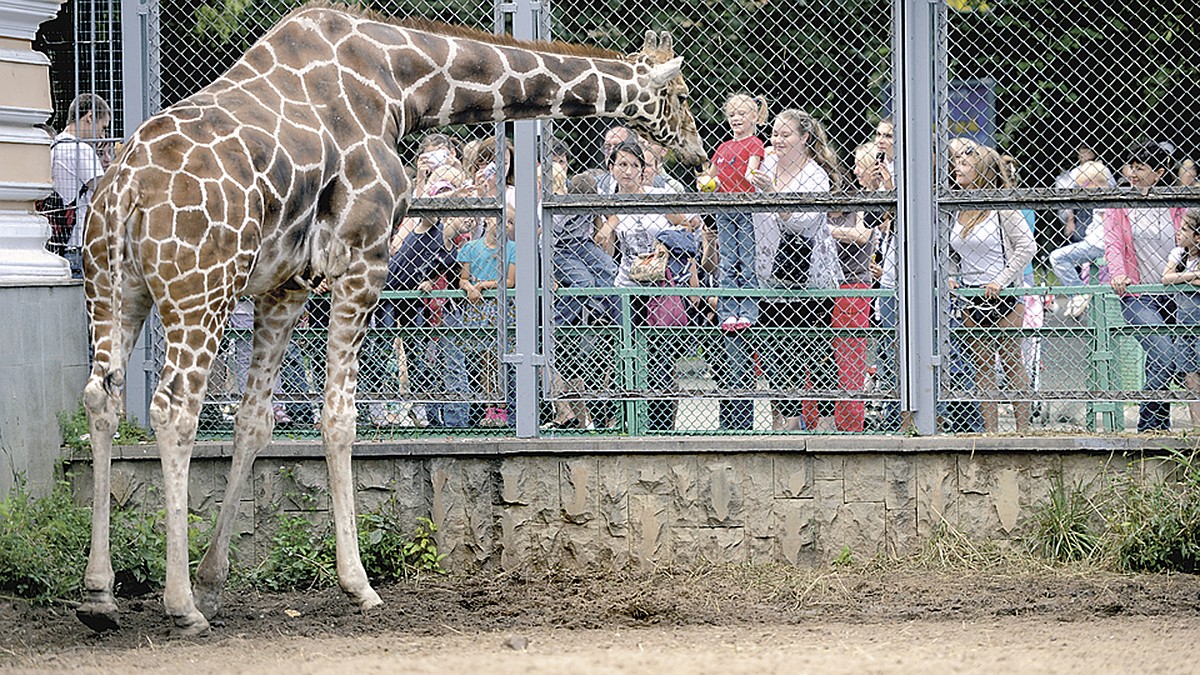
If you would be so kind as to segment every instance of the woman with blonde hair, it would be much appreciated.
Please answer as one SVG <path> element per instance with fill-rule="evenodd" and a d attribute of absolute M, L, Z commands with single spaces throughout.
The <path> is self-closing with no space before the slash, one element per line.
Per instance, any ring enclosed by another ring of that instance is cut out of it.
<path fill-rule="evenodd" d="M 1036 252 L 1036 246 L 1024 216 L 1017 210 L 963 209 L 952 214 L 949 239 L 952 261 L 958 269 L 949 282 L 952 287 L 982 288 L 984 294 L 960 298 L 963 324 L 968 329 L 1021 328 L 1023 320 L 1024 305 L 1017 296 L 1001 296 L 1001 290 L 1015 284 Z M 988 335 L 970 334 L 965 341 L 976 365 L 976 388 L 986 395 L 997 391 L 997 356 L 1009 388 L 1024 391 L 1029 389 L 1028 375 L 1023 364 L 1020 338 L 996 332 Z M 963 144 L 954 159 L 953 177 L 956 188 L 967 190 L 993 190 L 1013 187 L 1010 163 L 990 147 L 977 144 Z M 1030 426 L 1030 402 L 1026 400 L 1013 402 L 1016 431 L 1027 432 Z M 998 431 L 998 411 L 996 401 L 981 401 L 980 406 L 986 432 Z"/>
<path fill-rule="evenodd" d="M 760 278 L 769 280 L 777 287 L 801 289 L 836 289 L 845 280 L 827 213 L 820 210 L 755 214 L 756 271 Z M 843 176 L 821 123 L 805 110 L 789 109 L 779 113 L 772 124 L 771 143 L 760 170 L 752 173 L 751 182 L 759 192 L 827 192 L 840 189 Z M 838 381 L 829 338 L 791 338 L 782 333 L 764 346 L 765 368 L 775 390 L 834 389 Z M 762 328 L 788 328 L 807 327 L 827 329 L 832 325 L 833 297 L 799 298 L 776 298 L 762 303 Z M 815 406 L 802 407 L 798 401 L 779 401 L 774 427 L 779 430 L 818 428 L 820 420 Z"/>

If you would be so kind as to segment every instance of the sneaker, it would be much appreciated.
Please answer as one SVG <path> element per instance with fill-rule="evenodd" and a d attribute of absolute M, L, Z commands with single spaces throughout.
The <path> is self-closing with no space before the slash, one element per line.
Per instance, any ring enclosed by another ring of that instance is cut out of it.
<path fill-rule="evenodd" d="M 1066 317 L 1077 318 L 1081 316 L 1086 312 L 1091 300 L 1091 295 L 1085 294 L 1073 296 L 1070 300 L 1064 313 Z"/>
<path fill-rule="evenodd" d="M 738 317 L 735 322 L 734 327 L 734 331 L 740 331 L 748 329 L 754 324 L 749 318 L 745 317 Z"/>
<path fill-rule="evenodd" d="M 414 426 L 421 428 L 426 428 L 430 426 L 430 422 L 428 418 L 426 405 L 413 405 L 408 412 L 408 416 Z"/>
<path fill-rule="evenodd" d="M 734 332 L 738 330 L 739 317 L 729 316 L 720 323 L 719 328 L 725 332 Z"/>

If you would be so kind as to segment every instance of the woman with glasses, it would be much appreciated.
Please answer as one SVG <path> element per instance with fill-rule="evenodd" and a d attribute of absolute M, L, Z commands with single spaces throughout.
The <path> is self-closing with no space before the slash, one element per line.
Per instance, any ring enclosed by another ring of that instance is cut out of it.
<path fill-rule="evenodd" d="M 1022 328 L 1024 305 L 1017 296 L 1001 296 L 1001 290 L 1014 285 L 1036 253 L 1036 246 L 1024 216 L 1017 210 L 992 210 L 967 208 L 951 214 L 950 235 L 951 262 L 958 268 L 950 280 L 951 289 L 961 286 L 982 289 L 984 294 L 961 297 L 962 321 L 966 329 Z M 1029 390 L 1029 379 L 1023 362 L 1020 337 L 1004 335 L 1001 329 L 982 333 L 971 332 L 964 340 L 975 366 L 976 388 L 984 395 L 994 395 L 998 391 L 996 362 L 998 357 L 1008 389 L 1023 391 Z M 993 190 L 1010 188 L 1013 184 L 1010 164 L 992 148 L 974 143 L 963 143 L 954 159 L 953 178 L 956 188 L 964 190 Z M 985 432 L 998 432 L 998 406 L 994 400 L 980 402 Z M 1030 427 L 1030 401 L 1013 401 L 1016 431 L 1027 432 Z"/>
<path fill-rule="evenodd" d="M 677 231 L 689 236 L 698 219 L 694 216 L 678 214 L 635 213 L 608 216 L 603 222 L 597 234 L 597 242 L 611 254 L 620 257 L 615 283 L 615 287 L 698 285 L 694 257 L 682 262 L 683 266 L 666 264 L 661 280 L 650 281 L 635 269 L 635 264 L 652 256 L 659 247 L 665 233 Z M 616 145 L 607 160 L 607 168 L 617 183 L 617 194 L 665 194 L 670 190 L 645 185 L 646 160 L 643 149 L 635 139 Z M 645 342 L 647 353 L 646 391 L 653 394 L 669 393 L 675 389 L 673 365 L 679 349 L 676 340 L 664 340 L 657 334 L 650 334 Z M 666 313 L 659 310 L 667 304 L 656 296 L 633 296 L 633 320 L 636 325 L 661 327 L 678 323 L 668 323 Z M 675 400 L 651 400 L 648 404 L 648 430 L 673 430 L 675 426 Z"/>

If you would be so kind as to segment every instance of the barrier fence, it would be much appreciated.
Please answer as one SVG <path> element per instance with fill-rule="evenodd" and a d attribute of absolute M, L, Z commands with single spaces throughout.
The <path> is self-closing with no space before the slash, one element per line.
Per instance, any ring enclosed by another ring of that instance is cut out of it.
<path fill-rule="evenodd" d="M 900 433 L 909 420 L 903 409 L 925 405 L 937 432 L 1158 430 L 1191 428 L 1190 404 L 1200 399 L 1200 353 L 1189 284 L 1199 257 L 1171 255 L 1186 207 L 1200 206 L 1196 182 L 1197 126 L 1196 20 L 1185 5 L 1171 0 L 1115 6 L 957 0 L 931 5 L 881 1 L 614 3 L 366 2 L 382 14 L 426 17 L 492 32 L 532 31 L 532 36 L 633 52 L 647 29 L 672 31 L 702 136 L 710 152 L 737 135 L 758 159 L 757 176 L 716 167 L 699 177 L 661 148 L 596 119 L 538 123 L 530 149 L 511 127 L 456 127 L 406 139 L 399 151 L 411 159 L 418 200 L 395 240 L 392 276 L 363 349 L 358 399 L 361 435 L 510 434 L 521 411 L 536 410 L 536 434 Z M 121 60 L 83 55 L 102 41 L 79 41 L 75 60 L 95 68 L 118 63 L 111 95 L 129 123 L 208 84 L 295 3 L 123 2 L 76 1 L 77 31 L 112 24 L 125 36 Z M 277 392 L 277 433 L 314 434 L 323 374 L 323 300 L 315 296 L 286 356 Z M 248 360 L 252 301 L 235 309 L 202 415 L 201 434 L 228 435 Z M 476 298 L 460 288 L 463 260 L 507 272 L 510 245 L 515 272 L 532 271 L 536 293 L 501 286 Z M 501 189 L 513 166 L 539 166 L 537 195 Z M 518 348 L 517 310 L 524 296 L 536 304 L 534 341 Z M 932 88 L 935 117 L 911 115 L 913 96 Z M 535 246 L 510 244 L 526 224 L 533 217 L 538 233 Z M 147 393 L 161 358 L 150 326 Z M 902 65 L 907 49 L 912 61 L 934 64 L 925 80 Z M 633 265 L 662 244 L 666 266 Z M 935 378 L 926 398 L 913 383 L 927 371 Z M 1114 292 L 1113 279 L 1131 283 L 1129 296 Z M 536 215 L 504 205 L 536 203 Z"/>

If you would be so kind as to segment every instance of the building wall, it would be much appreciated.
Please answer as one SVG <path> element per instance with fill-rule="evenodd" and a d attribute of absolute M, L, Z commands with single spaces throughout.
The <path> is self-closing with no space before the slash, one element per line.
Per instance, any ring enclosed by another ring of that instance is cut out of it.
<path fill-rule="evenodd" d="M 88 354 L 85 332 L 84 302 L 81 282 L 65 282 L 57 285 L 17 286 L 0 285 L 0 339 L 5 358 L 0 359 L 0 498 L 7 495 L 17 477 L 26 479 L 32 491 L 41 494 L 48 492 L 54 483 L 54 467 L 63 458 L 62 439 L 58 422 L 59 412 L 76 410 L 87 372 Z"/>
<path fill-rule="evenodd" d="M 943 528 L 971 538 L 1015 542 L 1030 531 L 1035 506 L 1047 498 L 1055 477 L 1061 473 L 1069 485 L 1155 449 L 1139 439 L 916 439 L 908 438 L 787 440 L 749 439 L 655 439 L 367 443 L 356 445 L 355 474 L 359 512 L 395 507 L 405 523 L 429 516 L 439 529 L 435 537 L 449 569 L 578 568 L 745 562 L 825 566 L 847 547 L 856 561 L 878 554 L 912 554 Z M 319 444 L 275 443 L 255 463 L 251 488 L 241 501 L 238 551 L 245 562 L 259 560 L 281 513 L 304 514 L 322 523 L 330 519 L 325 465 Z M 150 445 L 117 449 L 112 495 L 119 504 L 161 504 L 159 465 Z M 192 511 L 213 514 L 222 499 L 231 446 L 214 442 L 197 446 L 189 491 Z M 84 503 L 91 497 L 90 474 L 85 460 L 72 464 L 76 493 Z"/>

